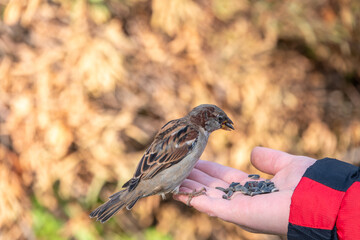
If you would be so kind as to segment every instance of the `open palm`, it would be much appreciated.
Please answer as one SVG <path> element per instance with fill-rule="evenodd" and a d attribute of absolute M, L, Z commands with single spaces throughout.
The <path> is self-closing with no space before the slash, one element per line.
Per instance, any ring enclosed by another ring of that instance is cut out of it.
<path fill-rule="evenodd" d="M 286 235 L 287 231 L 291 199 L 294 190 L 307 168 L 316 162 L 316 160 L 308 157 L 291 155 L 287 153 L 271 149 L 261 147 L 257 147 L 253 149 L 251 156 L 251 162 L 256 168 L 263 172 L 274 176 L 271 180 L 280 191 L 269 194 L 257 195 L 252 197 L 244 195 L 238 192 L 234 193 L 230 201 L 222 198 L 223 192 L 214 188 L 219 187 L 227 188 L 231 182 L 239 182 L 242 184 L 249 180 L 248 173 L 212 162 L 200 160 L 185 181 L 181 185 L 180 191 L 189 192 L 206 187 L 206 195 L 197 196 L 191 200 L 191 206 L 200 211 L 208 214 L 236 224 L 249 231 L 282 235 Z M 174 198 L 185 203 L 187 202 L 188 197 L 183 195 L 174 195 Z"/>

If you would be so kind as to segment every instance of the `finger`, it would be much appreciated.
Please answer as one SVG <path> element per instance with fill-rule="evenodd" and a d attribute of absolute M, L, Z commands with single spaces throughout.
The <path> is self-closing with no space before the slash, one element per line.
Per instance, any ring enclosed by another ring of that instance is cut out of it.
<path fill-rule="evenodd" d="M 280 151 L 268 148 L 262 147 L 256 147 L 252 150 L 251 157 L 251 161 L 254 166 L 259 170 L 266 173 L 274 175 L 279 171 L 290 164 L 294 160 L 296 156 Z"/>
<path fill-rule="evenodd" d="M 230 201 L 220 198 L 210 197 L 208 193 L 206 191 L 206 195 L 202 195 L 192 198 L 190 202 L 190 205 L 199 211 L 206 213 L 211 216 L 219 216 L 219 213 L 225 212 L 229 212 L 231 208 L 230 203 Z M 173 197 L 174 199 L 182 202 L 187 205 L 188 197 L 189 196 L 181 195 L 175 195 L 174 193 Z M 181 186 L 180 191 L 185 192 L 193 192 L 192 188 L 182 187 Z"/>
<path fill-rule="evenodd" d="M 203 185 L 214 188 L 217 187 L 229 188 L 229 183 L 217 178 L 215 178 L 200 170 L 196 168 L 195 167 L 187 178 L 203 184 Z M 242 184 L 246 183 L 248 181 L 254 181 L 253 179 L 249 178 L 247 174 L 246 174 L 241 178 L 243 179 L 239 179 L 239 182 Z M 267 179 L 261 178 L 258 179 L 258 181 L 264 181 Z"/>
<path fill-rule="evenodd" d="M 202 171 L 198 169 L 194 168 L 190 174 L 187 179 L 190 179 L 200 183 L 208 187 L 214 188 L 217 187 L 222 187 L 227 188 L 229 185 L 229 183 L 217 178 L 215 178 Z"/>
<path fill-rule="evenodd" d="M 221 179 L 222 180 L 228 183 L 235 182 L 239 182 L 248 176 L 249 175 L 239 170 L 229 167 L 224 166 L 217 163 L 211 162 L 209 161 L 199 160 L 195 167 L 195 169 L 197 169 L 215 178 Z"/>

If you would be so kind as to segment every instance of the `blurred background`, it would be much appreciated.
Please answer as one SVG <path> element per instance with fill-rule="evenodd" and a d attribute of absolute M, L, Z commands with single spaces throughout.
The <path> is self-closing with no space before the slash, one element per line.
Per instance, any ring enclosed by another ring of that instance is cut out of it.
<path fill-rule="evenodd" d="M 235 123 L 236 132 L 219 131 L 213 134 L 202 158 L 253 173 L 259 173 L 248 163 L 252 148 L 259 145 L 316 158 L 335 157 L 359 166 L 360 157 L 360 0 L 283 1 L 259 0 L 149 0 L 0 0 L 0 239 L 239 239 L 281 239 L 275 236 L 248 233 L 233 225 L 197 212 L 171 199 L 162 202 L 158 196 L 141 199 L 132 211 L 123 211 L 103 225 L 88 218 L 90 211 L 105 201 L 110 194 L 120 189 L 123 183 L 130 178 L 141 156 L 161 126 L 170 120 L 181 117 L 194 107 L 203 103 L 213 103 L 224 109 Z"/>

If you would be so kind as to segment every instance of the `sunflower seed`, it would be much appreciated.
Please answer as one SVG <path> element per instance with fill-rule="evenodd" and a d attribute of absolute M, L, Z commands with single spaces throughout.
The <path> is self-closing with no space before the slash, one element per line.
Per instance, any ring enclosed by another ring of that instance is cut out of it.
<path fill-rule="evenodd" d="M 258 183 L 258 187 L 261 189 L 262 189 L 268 185 L 263 181 L 261 181 Z"/>
<path fill-rule="evenodd" d="M 239 182 L 232 182 L 229 187 L 230 188 L 232 188 L 240 184 Z"/>
<path fill-rule="evenodd" d="M 244 188 L 245 187 L 240 184 L 238 186 L 237 184 L 234 188 L 235 191 L 242 191 L 240 190 Z"/>
<path fill-rule="evenodd" d="M 225 193 L 222 197 L 225 199 L 230 200 L 234 193 L 236 192 L 240 192 L 245 195 L 251 196 L 255 196 L 261 194 L 266 194 L 275 192 L 279 191 L 279 189 L 275 187 L 275 183 L 268 179 L 264 181 L 248 181 L 243 185 L 242 185 L 238 182 L 232 182 L 227 189 L 225 189 L 221 187 L 217 187 L 215 188 L 222 191 Z M 256 174 L 252 174 L 248 176 L 254 180 L 258 179 Z"/>
<path fill-rule="evenodd" d="M 242 190 L 241 188 L 241 192 L 246 195 L 249 195 L 250 193 L 249 189 L 248 189 L 244 187 L 243 188 Z"/>
<path fill-rule="evenodd" d="M 248 175 L 248 178 L 252 179 L 257 180 L 260 178 L 260 175 L 256 174 L 252 174 Z"/>
<path fill-rule="evenodd" d="M 271 193 L 271 189 L 269 187 L 265 187 L 259 191 L 263 192 L 261 193 Z"/>
<path fill-rule="evenodd" d="M 217 189 L 224 192 L 226 191 L 226 189 L 221 187 L 214 187 Z"/>
<path fill-rule="evenodd" d="M 261 194 L 261 192 L 252 192 L 251 191 L 250 196 L 253 196 Z"/>

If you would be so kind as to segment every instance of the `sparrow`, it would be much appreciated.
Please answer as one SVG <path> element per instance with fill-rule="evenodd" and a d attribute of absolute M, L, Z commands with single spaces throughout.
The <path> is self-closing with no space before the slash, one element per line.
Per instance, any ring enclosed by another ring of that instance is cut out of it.
<path fill-rule="evenodd" d="M 136 202 L 142 198 L 154 195 L 161 195 L 164 200 L 167 193 L 182 194 L 192 197 L 203 194 L 203 188 L 200 192 L 184 193 L 178 191 L 181 184 L 188 176 L 203 152 L 207 144 L 209 135 L 217 129 L 234 130 L 233 123 L 223 110 L 214 105 L 206 104 L 197 106 L 193 109 L 183 118 L 172 120 L 165 124 L 156 135 L 152 143 L 147 149 L 141 159 L 132 178 L 123 185 L 122 190 L 110 196 L 108 201 L 93 211 L 90 215 L 91 219 L 95 217 L 103 224 L 124 207 L 129 210 L 132 209 Z"/>

